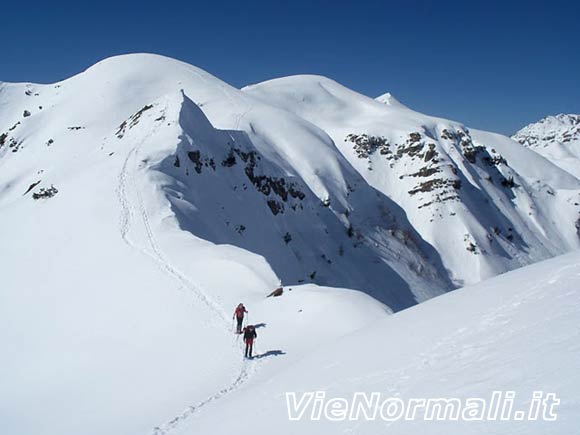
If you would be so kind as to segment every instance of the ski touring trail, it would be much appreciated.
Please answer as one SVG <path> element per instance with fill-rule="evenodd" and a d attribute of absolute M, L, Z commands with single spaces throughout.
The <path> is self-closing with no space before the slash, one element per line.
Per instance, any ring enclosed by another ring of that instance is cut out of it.
<path fill-rule="evenodd" d="M 222 306 L 209 297 L 207 293 L 194 283 L 183 273 L 173 266 L 161 249 L 155 237 L 146 208 L 143 201 L 137 178 L 139 155 L 139 151 L 143 144 L 159 130 L 157 126 L 149 135 L 144 138 L 134 147 L 128 151 L 118 177 L 117 194 L 121 211 L 119 221 L 119 231 L 122 239 L 128 246 L 153 260 L 162 271 L 180 284 L 181 288 L 191 292 L 199 302 L 206 306 L 215 316 L 211 326 L 231 333 L 229 318 Z M 217 400 L 234 391 L 244 384 L 249 377 L 256 371 L 257 364 L 249 364 L 245 359 L 241 359 L 238 373 L 233 376 L 233 382 L 195 405 L 190 405 L 167 422 L 153 428 L 152 435 L 163 435 L 168 433 L 205 406 Z M 140 220 L 146 239 L 145 246 L 141 246 L 129 237 L 134 227 Z M 243 347 L 235 337 L 232 344 L 238 354 L 242 355 Z"/>

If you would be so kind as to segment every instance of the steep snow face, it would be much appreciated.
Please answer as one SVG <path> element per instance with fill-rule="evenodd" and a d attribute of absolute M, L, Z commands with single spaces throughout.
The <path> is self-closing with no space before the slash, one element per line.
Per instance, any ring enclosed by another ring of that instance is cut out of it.
<path fill-rule="evenodd" d="M 396 205 L 367 185 L 357 174 L 345 167 L 343 181 L 349 188 L 344 206 L 332 192 L 322 201 L 298 174 L 286 171 L 286 165 L 264 156 L 246 133 L 230 130 L 216 130 L 213 135 L 200 139 L 193 114 L 204 115 L 187 96 L 182 105 L 179 121 L 183 133 L 174 154 L 152 167 L 165 177 L 162 183 L 182 228 L 205 240 L 220 244 L 233 244 L 264 256 L 284 283 L 300 283 L 306 281 L 360 288 L 397 310 L 414 304 L 446 289 L 447 282 L 438 275 L 438 269 L 421 256 L 429 254 L 436 259 L 437 255 L 419 238 Z"/>
<path fill-rule="evenodd" d="M 354 92 L 327 78 L 315 76 L 297 76 L 273 80 L 244 88 L 246 93 L 309 121 L 328 134 L 344 156 L 368 183 L 400 205 L 419 234 L 438 251 L 451 278 L 457 285 L 474 282 L 579 247 L 576 224 L 578 218 L 580 185 L 577 179 L 542 157 L 504 136 L 474 131 L 456 122 L 427 116 L 413 111 L 399 104 L 388 94 L 373 100 Z"/>
<path fill-rule="evenodd" d="M 147 141 L 148 147 L 139 145 L 140 163 L 152 184 L 163 191 L 156 201 L 168 203 L 179 227 L 207 242 L 222 245 L 233 245 L 263 256 L 283 283 L 309 282 L 360 289 L 398 310 L 448 290 L 451 286 L 438 253 L 419 236 L 396 203 L 370 186 L 338 151 L 330 137 L 312 123 L 273 106 L 264 104 L 194 67 L 159 56 L 133 55 L 103 61 L 77 76 L 56 85 L 4 85 L 0 130 L 6 132 L 6 143 L 2 148 L 2 176 L 6 187 L 0 200 L 5 206 L 30 201 L 53 185 L 61 192 L 63 179 L 99 162 L 126 158 L 134 147 Z M 102 177 L 116 178 L 116 169 L 104 169 Z"/>
<path fill-rule="evenodd" d="M 580 357 L 580 293 L 580 255 L 574 253 L 507 273 L 474 286 L 449 293 L 365 326 L 356 332 L 330 343 L 300 360 L 285 364 L 283 355 L 278 358 L 275 371 L 269 371 L 267 378 L 258 377 L 236 393 L 221 400 L 218 406 L 195 413 L 176 427 L 175 434 L 236 432 L 244 435 L 270 433 L 274 427 L 277 434 L 325 434 L 351 433 L 370 435 L 389 433 L 414 435 L 419 434 L 463 435 L 514 434 L 538 435 L 575 433 L 580 415 L 580 375 L 577 368 Z M 379 394 L 380 401 L 395 397 L 403 402 L 403 413 L 409 411 L 409 399 L 459 399 L 463 405 L 468 398 L 481 398 L 489 408 L 493 391 L 515 392 L 511 417 L 505 421 L 425 420 L 425 408 L 417 407 L 414 419 L 408 420 L 398 412 L 400 408 L 391 409 L 391 421 L 384 421 L 377 412 L 376 420 L 340 418 L 331 422 L 324 407 L 329 399 L 344 399 L 351 405 L 354 393 L 366 393 L 370 401 L 372 393 Z M 537 421 L 514 419 L 515 411 L 523 411 L 527 417 L 535 390 L 555 394 L 560 401 L 554 409 L 557 421 L 543 421 L 541 410 Z M 312 420 L 317 414 L 313 400 L 299 403 L 302 393 L 318 391 L 325 393 L 319 420 Z M 302 420 L 289 420 L 286 392 L 295 392 L 299 411 L 304 410 Z M 263 347 L 279 341 L 279 337 L 265 337 Z M 248 416 L 252 416 L 250 424 L 241 424 Z"/>
<path fill-rule="evenodd" d="M 549 116 L 535 123 L 530 124 L 517 132 L 512 137 L 514 140 L 544 156 L 565 170 L 569 172 L 580 179 L 580 169 L 578 168 L 577 159 L 580 158 L 580 115 L 572 114 L 560 114 L 555 116 Z"/>

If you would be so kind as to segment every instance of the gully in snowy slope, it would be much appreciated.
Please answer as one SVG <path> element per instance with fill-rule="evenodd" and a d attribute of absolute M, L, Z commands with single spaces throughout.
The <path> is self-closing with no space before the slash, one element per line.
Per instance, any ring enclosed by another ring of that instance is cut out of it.
<path fill-rule="evenodd" d="M 246 345 L 245 348 L 245 357 L 248 358 L 252 358 L 253 345 L 254 339 L 258 338 L 257 337 L 257 334 L 254 325 L 249 325 L 244 328 L 243 333 L 244 331 L 244 340 Z"/>
<path fill-rule="evenodd" d="M 239 335 L 240 334 L 242 333 L 242 326 L 244 318 L 244 313 L 248 313 L 248 312 L 245 307 L 242 303 L 240 303 L 235 310 L 233 318 L 236 318 L 237 322 L 237 327 L 236 331 Z"/>

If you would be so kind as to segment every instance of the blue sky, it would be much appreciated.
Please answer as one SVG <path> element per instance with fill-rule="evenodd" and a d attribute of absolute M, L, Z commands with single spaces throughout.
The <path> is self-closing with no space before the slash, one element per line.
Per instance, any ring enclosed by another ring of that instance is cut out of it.
<path fill-rule="evenodd" d="M 133 52 L 153 52 L 177 58 L 198 66 L 238 87 L 281 76 L 305 73 L 326 75 L 358 91 L 373 97 L 388 91 L 416 110 L 461 121 L 469 126 L 508 134 L 549 114 L 580 113 L 580 1 L 418 1 L 323 1 L 207 1 L 103 2 L 3 2 L 0 30 L 0 80 L 48 83 L 68 77 L 111 55 Z"/>

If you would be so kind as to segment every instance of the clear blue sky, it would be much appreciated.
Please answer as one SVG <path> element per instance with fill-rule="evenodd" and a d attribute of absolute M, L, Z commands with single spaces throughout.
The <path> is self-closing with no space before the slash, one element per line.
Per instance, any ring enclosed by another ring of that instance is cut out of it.
<path fill-rule="evenodd" d="M 416 110 L 461 121 L 470 126 L 509 134 L 526 124 L 549 114 L 580 112 L 580 1 L 424 1 L 416 0 L 347 2 L 319 0 L 257 1 L 175 1 L 135 2 L 102 0 L 98 2 L 18 1 L 3 2 L 0 29 L 0 80 L 49 83 L 68 77 L 109 56 L 128 52 L 153 52 L 177 58 L 198 66 L 238 87 L 276 77 L 304 73 L 326 75 L 358 91 L 373 97 L 388 91 Z"/>

